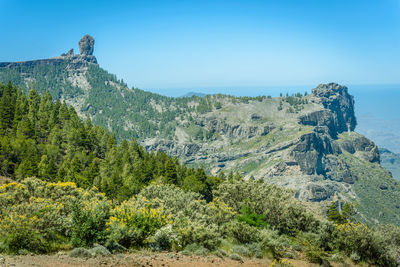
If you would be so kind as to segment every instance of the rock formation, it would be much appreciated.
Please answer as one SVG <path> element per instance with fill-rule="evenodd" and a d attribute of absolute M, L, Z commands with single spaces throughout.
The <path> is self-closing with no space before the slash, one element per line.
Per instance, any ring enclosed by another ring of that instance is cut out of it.
<path fill-rule="evenodd" d="M 328 84 L 321 84 L 312 90 L 313 99 L 314 101 L 323 105 L 324 109 L 307 114 L 300 117 L 300 123 L 313 126 L 327 126 L 332 137 L 336 137 L 337 134 L 347 131 L 353 131 L 355 128 L 357 123 L 354 111 L 354 98 L 348 92 L 347 87 L 339 85 L 335 83 L 330 83 Z"/>
<path fill-rule="evenodd" d="M 88 35 L 83 36 L 83 37 L 79 42 L 80 54 L 88 56 L 89 55 L 93 55 L 94 47 L 94 38 L 87 34 Z"/>

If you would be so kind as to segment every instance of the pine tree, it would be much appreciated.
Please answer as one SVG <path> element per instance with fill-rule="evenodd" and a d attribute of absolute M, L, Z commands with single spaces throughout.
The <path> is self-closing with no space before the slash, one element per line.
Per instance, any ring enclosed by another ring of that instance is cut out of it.
<path fill-rule="evenodd" d="M 170 159 L 165 162 L 165 170 L 164 177 L 166 182 L 169 183 L 173 184 L 177 184 L 177 175 L 176 166 L 171 159 Z"/>
<path fill-rule="evenodd" d="M 345 223 L 346 221 L 339 212 L 338 210 L 335 202 L 332 202 L 328 211 L 328 220 L 329 220 L 335 223 L 340 224 Z"/>
<path fill-rule="evenodd" d="M 14 118 L 15 109 L 16 101 L 16 91 L 14 87 L 12 86 L 10 82 L 6 85 L 8 86 L 3 86 L 2 95 L 0 101 L 0 133 L 5 134 L 8 130 L 12 129 Z"/>
<path fill-rule="evenodd" d="M 347 202 L 346 201 L 343 205 L 342 212 L 342 216 L 345 220 L 349 220 L 352 221 L 354 216 L 355 212 L 353 205 Z"/>

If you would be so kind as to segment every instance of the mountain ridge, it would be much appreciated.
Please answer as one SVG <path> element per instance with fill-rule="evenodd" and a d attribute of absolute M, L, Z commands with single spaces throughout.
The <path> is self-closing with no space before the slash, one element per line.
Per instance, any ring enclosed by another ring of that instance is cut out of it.
<path fill-rule="evenodd" d="M 380 156 L 377 146 L 370 140 L 354 131 L 357 122 L 354 112 L 354 99 L 348 92 L 348 88 L 334 83 L 318 85 L 310 95 L 297 94 L 274 98 L 265 96 L 255 97 L 237 97 L 222 95 L 193 96 L 189 98 L 171 98 L 134 88 L 130 89 L 124 82 L 101 68 L 93 54 L 94 40 L 84 36 L 81 54 L 73 56 L 73 50 L 54 59 L 13 63 L 0 63 L 0 82 L 11 81 L 27 92 L 32 85 L 40 92 L 49 91 L 53 97 L 75 107 L 81 118 L 89 117 L 95 123 L 113 131 L 119 140 L 135 138 L 150 151 L 164 151 L 191 166 L 202 166 L 213 175 L 224 175 L 230 171 L 239 172 L 248 179 L 258 179 L 295 190 L 295 198 L 313 203 L 324 208 L 334 199 L 353 202 L 358 210 L 358 217 L 368 223 L 391 222 L 398 223 L 400 219 L 400 186 L 380 164 Z"/>

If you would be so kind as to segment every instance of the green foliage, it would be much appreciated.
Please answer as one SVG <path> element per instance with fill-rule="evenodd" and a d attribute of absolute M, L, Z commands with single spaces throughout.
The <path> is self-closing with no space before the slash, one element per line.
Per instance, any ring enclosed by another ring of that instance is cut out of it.
<path fill-rule="evenodd" d="M 227 227 L 227 231 L 228 235 L 233 237 L 234 238 L 240 243 L 250 243 L 259 241 L 259 229 L 244 222 L 235 221 L 231 221 L 226 227 Z"/>
<path fill-rule="evenodd" d="M 95 243 L 103 243 L 106 239 L 106 234 L 105 227 L 110 215 L 110 205 L 107 201 L 98 202 L 94 202 L 84 203 L 77 201 L 75 201 L 72 206 L 72 220 L 71 239 L 73 247 L 91 247 Z"/>
<path fill-rule="evenodd" d="M 219 187 L 215 190 L 214 195 L 230 206 L 238 213 L 244 204 L 246 205 L 257 214 L 263 215 L 266 221 L 271 228 L 276 229 L 281 233 L 294 235 L 298 231 L 309 231 L 316 230 L 319 223 L 319 221 L 300 204 L 293 200 L 291 192 L 273 185 L 251 181 L 236 181 L 232 180 L 221 183 Z"/>
<path fill-rule="evenodd" d="M 112 215 L 108 224 L 108 230 L 111 240 L 114 241 L 127 248 L 143 246 L 145 240 L 152 235 L 159 229 L 165 225 L 172 224 L 171 216 L 164 213 L 163 209 L 153 209 L 150 204 L 144 207 L 139 209 L 135 207 L 135 199 L 128 200 L 130 201 L 125 201 L 120 205 L 115 207 L 112 211 Z"/>
<path fill-rule="evenodd" d="M 247 206 L 245 205 L 243 205 L 240 211 L 240 215 L 237 216 L 238 221 L 240 222 L 244 222 L 250 225 L 255 227 L 268 228 L 269 226 L 266 222 L 264 215 L 256 213 Z"/>
<path fill-rule="evenodd" d="M 73 108 L 68 108 L 65 103 L 53 102 L 50 94 L 44 93 L 41 97 L 35 89 L 30 90 L 28 97 L 20 90 L 10 84 L 4 86 L 0 84 L 0 110 L 3 114 L 0 124 L 0 155 L 0 174 L 20 180 L 26 177 L 35 176 L 47 181 L 71 181 L 84 188 L 95 186 L 110 197 L 120 200 L 125 200 L 138 193 L 149 183 L 162 177 L 166 182 L 178 185 L 201 194 L 207 201 L 212 201 L 212 189 L 220 183 L 218 178 L 207 176 L 202 169 L 194 170 L 181 165 L 177 159 L 168 157 L 165 153 L 148 153 L 135 141 L 123 141 L 117 146 L 115 136 L 99 126 L 94 126 L 89 118 L 82 122 Z M 196 185 L 190 186 L 193 181 Z"/>
<path fill-rule="evenodd" d="M 343 204 L 342 211 L 340 214 L 335 202 L 332 202 L 328 211 L 328 220 L 329 220 L 337 224 L 343 224 L 347 222 L 347 221 L 351 221 L 353 220 L 353 216 L 355 212 L 354 208 L 350 203 L 346 202 Z"/>

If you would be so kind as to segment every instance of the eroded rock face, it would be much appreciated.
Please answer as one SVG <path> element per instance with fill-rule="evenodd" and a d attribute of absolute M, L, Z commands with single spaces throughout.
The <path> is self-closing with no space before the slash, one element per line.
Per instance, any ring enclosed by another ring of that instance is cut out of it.
<path fill-rule="evenodd" d="M 85 35 L 79 42 L 80 54 L 83 55 L 90 56 L 88 55 L 93 55 L 94 47 L 94 42 L 95 44 L 94 38 L 89 35 Z"/>
<path fill-rule="evenodd" d="M 325 109 L 313 112 L 300 117 L 299 119 L 301 124 L 316 126 L 327 126 L 332 137 L 336 137 L 337 134 L 347 131 L 353 131 L 355 128 L 357 123 L 354 111 L 354 98 L 349 94 L 346 86 L 342 86 L 335 83 L 330 83 L 328 84 L 320 84 L 317 88 L 312 89 L 312 93 L 317 102 L 321 103 Z"/>
<path fill-rule="evenodd" d="M 380 163 L 380 156 L 378 148 L 375 143 L 363 136 L 356 133 L 351 133 L 347 138 L 340 142 L 340 147 L 344 150 L 352 154 L 356 154 L 361 158 L 364 160 L 374 163 L 374 162 L 379 163 Z"/>
<path fill-rule="evenodd" d="M 262 136 L 266 135 L 273 130 L 275 126 L 271 124 L 255 126 L 244 125 L 238 124 L 230 124 L 222 120 L 216 119 L 209 119 L 211 120 L 206 120 L 199 123 L 200 126 L 206 129 L 211 132 L 215 132 L 221 135 L 223 135 L 229 138 L 251 138 L 257 136 Z"/>

